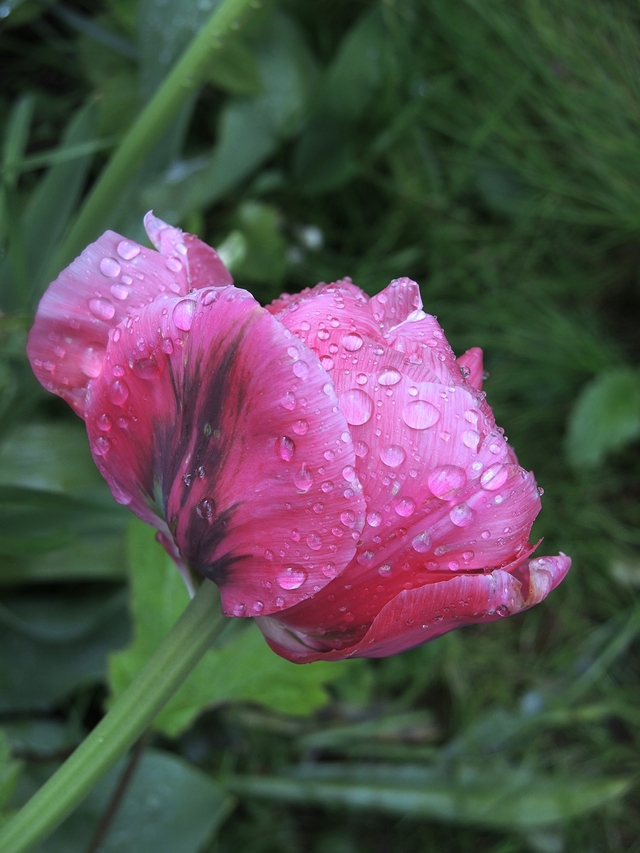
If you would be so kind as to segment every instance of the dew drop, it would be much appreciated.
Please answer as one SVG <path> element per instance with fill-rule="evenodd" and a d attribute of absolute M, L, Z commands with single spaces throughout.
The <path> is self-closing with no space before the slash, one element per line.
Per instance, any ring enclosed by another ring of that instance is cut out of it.
<path fill-rule="evenodd" d="M 296 434 L 301 436 L 307 434 L 309 427 L 307 421 L 303 420 L 297 420 L 292 426 L 292 431 Z"/>
<path fill-rule="evenodd" d="M 489 530 L 486 530 L 481 533 L 481 537 L 485 540 L 487 540 L 491 538 L 491 534 Z"/>
<path fill-rule="evenodd" d="M 366 518 L 367 522 L 370 526 L 374 528 L 379 527 L 383 520 L 382 514 L 374 510 L 369 513 Z"/>
<path fill-rule="evenodd" d="M 103 298 L 94 298 L 88 301 L 88 305 L 91 312 L 96 318 L 106 321 L 111 320 L 115 313 L 115 307 L 110 300 Z"/>
<path fill-rule="evenodd" d="M 382 450 L 380 453 L 380 460 L 386 465 L 391 468 L 397 468 L 403 463 L 406 457 L 406 452 L 400 445 L 390 445 Z"/>
<path fill-rule="evenodd" d="M 132 241 L 124 239 L 118 243 L 116 250 L 118 255 L 125 260 L 131 260 L 140 254 L 141 248 L 138 244 Z"/>
<path fill-rule="evenodd" d="M 174 323 L 177 328 L 183 331 L 189 331 L 192 325 L 196 304 L 194 300 L 189 299 L 185 299 L 178 302 L 175 306 L 172 313 L 172 318 Z"/>
<path fill-rule="evenodd" d="M 496 614 L 502 617 L 506 617 L 510 615 L 510 611 L 508 607 L 506 605 L 502 604 L 496 608 Z"/>
<path fill-rule="evenodd" d="M 261 601 L 257 601 L 253 603 L 252 608 L 254 612 L 259 613 L 263 611 L 264 609 L 264 603 Z"/>
<path fill-rule="evenodd" d="M 327 355 L 322 355 L 320 358 L 320 362 L 322 366 L 326 371 L 330 371 L 334 366 L 334 359 Z"/>
<path fill-rule="evenodd" d="M 320 536 L 317 532 L 313 531 L 307 535 L 306 540 L 308 547 L 316 551 L 321 549 L 322 545 L 322 541 Z"/>
<path fill-rule="evenodd" d="M 338 571 L 336 566 L 332 563 L 328 563 L 323 565 L 321 570 L 324 576 L 330 579 L 333 579 L 338 576 Z"/>
<path fill-rule="evenodd" d="M 105 349 L 100 345 L 96 344 L 88 347 L 83 352 L 80 362 L 80 369 L 83 374 L 89 378 L 96 378 L 101 375 L 105 353 Z"/>
<path fill-rule="evenodd" d="M 173 353 L 174 349 L 173 341 L 169 338 L 163 338 L 161 345 L 161 349 L 165 354 L 170 355 Z"/>
<path fill-rule="evenodd" d="M 478 432 L 474 430 L 467 430 L 463 432 L 462 437 L 463 444 L 470 449 L 475 450 L 479 443 L 480 437 Z"/>
<path fill-rule="evenodd" d="M 309 369 L 307 362 L 301 360 L 297 361 L 293 364 L 292 370 L 295 376 L 299 378 L 304 378 L 308 375 Z"/>
<path fill-rule="evenodd" d="M 296 487 L 299 491 L 305 493 L 309 491 L 313 484 L 313 477 L 306 463 L 303 463 L 301 467 L 295 475 L 294 474 L 293 480 Z"/>
<path fill-rule="evenodd" d="M 97 423 L 98 429 L 104 432 L 110 431 L 112 427 L 112 422 L 110 418 L 105 414 L 101 414 L 97 419 Z"/>
<path fill-rule="evenodd" d="M 399 371 L 392 367 L 383 368 L 378 377 L 379 385 L 386 386 L 395 386 L 401 379 L 401 375 Z"/>
<path fill-rule="evenodd" d="M 412 515 L 416 508 L 416 502 L 411 498 L 403 498 L 397 502 L 394 509 L 397 514 L 402 517 L 408 517 Z"/>
<path fill-rule="evenodd" d="M 213 518 L 215 511 L 215 501 L 209 497 L 205 497 L 196 504 L 196 513 L 200 518 L 209 522 L 210 523 Z"/>
<path fill-rule="evenodd" d="M 293 458 L 295 450 L 295 445 L 293 441 L 290 437 L 284 435 L 279 438 L 277 445 L 278 447 L 278 453 L 281 459 L 288 462 Z"/>
<path fill-rule="evenodd" d="M 242 603 L 234 605 L 233 612 L 234 616 L 241 617 L 245 615 L 246 609 L 246 605 Z"/>
<path fill-rule="evenodd" d="M 317 336 L 319 340 L 326 341 L 330 336 L 330 332 L 326 329 L 319 329 L 317 333 Z"/>
<path fill-rule="evenodd" d="M 369 452 L 369 448 L 365 441 L 358 441 L 354 446 L 354 451 L 356 456 L 360 458 L 364 458 Z"/>
<path fill-rule="evenodd" d="M 449 517 L 453 524 L 462 528 L 469 526 L 473 522 L 474 516 L 473 510 L 466 503 L 461 503 L 453 508 L 449 513 Z"/>
<path fill-rule="evenodd" d="M 440 412 L 436 407 L 427 401 L 415 400 L 407 404 L 403 410 L 402 417 L 407 426 L 419 430 L 426 429 L 433 426 L 440 418 Z"/>
<path fill-rule="evenodd" d="M 361 349 L 364 343 L 363 339 L 359 334 L 355 333 L 348 333 L 342 340 L 342 344 L 345 350 L 351 352 L 355 352 Z"/>
<path fill-rule="evenodd" d="M 122 284 L 115 284 L 110 287 L 111 294 L 117 299 L 122 301 L 127 299 L 130 293 L 129 288 Z"/>
<path fill-rule="evenodd" d="M 357 384 L 361 385 L 365 385 L 366 384 L 368 380 L 368 376 L 364 373 L 358 373 L 356 377 L 356 380 Z"/>
<path fill-rule="evenodd" d="M 433 495 L 439 498 L 449 497 L 463 486 L 466 482 L 466 474 L 464 470 L 457 466 L 448 465 L 436 468 L 428 475 L 427 482 L 429 488 Z"/>
<path fill-rule="evenodd" d="M 99 456 L 103 456 L 107 454 L 111 447 L 111 442 L 108 437 L 103 436 L 99 436 L 92 445 L 92 448 L 95 454 Z"/>
<path fill-rule="evenodd" d="M 361 425 L 367 423 L 370 419 L 372 415 L 374 406 L 371 398 L 367 393 L 360 389 L 353 389 L 339 396 L 339 406 L 347 422 L 352 425 Z"/>
<path fill-rule="evenodd" d="M 275 601 L 276 606 L 280 608 L 283 607 L 285 602 L 283 597 L 279 596 L 278 596 Z"/>
<path fill-rule="evenodd" d="M 291 410 L 295 407 L 296 403 L 295 397 L 291 391 L 287 391 L 283 396 L 280 402 L 283 407 L 288 410 Z"/>
<path fill-rule="evenodd" d="M 424 553 L 428 551 L 431 544 L 431 540 L 429 535 L 427 531 L 423 531 L 412 539 L 412 547 L 416 552 L 420 553 Z"/>
<path fill-rule="evenodd" d="M 378 570 L 378 573 L 383 577 L 388 575 L 391 573 L 392 569 L 391 565 L 387 564 L 383 564 L 385 565 L 380 566 Z"/>
<path fill-rule="evenodd" d="M 171 272 L 178 273 L 182 270 L 183 266 L 181 261 L 177 258 L 173 257 L 169 257 L 165 262 L 166 266 Z"/>
<path fill-rule="evenodd" d="M 120 264 L 114 258 L 106 257 L 101 260 L 99 266 L 101 273 L 107 277 L 116 277 L 120 274 L 121 270 Z"/>
<path fill-rule="evenodd" d="M 345 526 L 349 528 L 353 528 L 356 522 L 356 516 L 354 512 L 350 510 L 346 510 L 348 511 L 343 512 L 340 517 L 342 522 Z"/>
<path fill-rule="evenodd" d="M 307 579 L 307 573 L 302 567 L 286 567 L 279 572 L 277 576 L 277 583 L 282 589 L 289 590 L 295 590 L 301 587 Z M 277 606 L 281 606 L 285 603 L 282 600 L 282 604 Z"/>
<path fill-rule="evenodd" d="M 480 483 L 483 489 L 490 491 L 494 491 L 500 489 L 504 484 L 508 478 L 508 469 L 500 463 L 495 463 L 484 471 L 480 479 Z"/>

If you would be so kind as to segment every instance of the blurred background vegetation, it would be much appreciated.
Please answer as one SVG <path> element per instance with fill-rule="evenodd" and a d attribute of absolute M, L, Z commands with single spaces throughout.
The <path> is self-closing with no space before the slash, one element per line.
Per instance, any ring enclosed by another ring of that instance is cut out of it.
<path fill-rule="evenodd" d="M 237 280 L 262 300 L 347 275 L 371 294 L 402 274 L 420 282 L 426 311 L 437 314 L 457 353 L 477 344 L 485 349 L 488 398 L 520 457 L 547 492 L 533 538 L 545 537 L 542 553 L 568 552 L 575 562 L 568 579 L 541 607 L 498 624 L 467 628 L 392 659 L 294 667 L 272 655 L 253 626 L 233 624 L 159 718 L 153 732 L 46 844 L 41 853 L 176 853 L 338 853 L 640 851 L 640 814 L 634 792 L 640 732 L 640 443 L 640 13 L 631 0 L 272 0 L 254 13 L 212 57 L 205 81 L 123 185 L 107 214 L 107 226 L 142 241 L 141 216 L 148 209 L 217 246 Z M 34 382 L 24 355 L 25 338 L 38 298 L 59 269 L 54 255 L 95 179 L 174 62 L 216 5 L 215 0 L 1 0 L 0 339 L 0 800 L 5 818 L 51 772 L 134 674 L 185 604 L 186 592 L 149 531 L 114 503 L 91 462 L 81 422 Z M 129 760 L 136 766 L 114 818 L 104 820 Z"/>

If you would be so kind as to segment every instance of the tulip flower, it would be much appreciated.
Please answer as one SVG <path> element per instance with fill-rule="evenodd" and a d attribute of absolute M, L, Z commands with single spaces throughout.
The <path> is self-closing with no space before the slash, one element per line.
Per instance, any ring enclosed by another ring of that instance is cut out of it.
<path fill-rule="evenodd" d="M 464 624 L 495 621 L 538 604 L 563 578 L 571 565 L 568 556 L 534 557 L 528 535 L 541 503 L 534 476 L 519 466 L 482 393 L 482 352 L 475 348 L 456 359 L 436 319 L 423 312 L 418 284 L 401 277 L 371 299 L 348 279 L 282 297 L 263 309 L 249 293 L 237 288 L 213 248 L 148 214 L 144 221 L 156 252 L 108 231 L 61 273 L 42 298 L 27 347 L 32 366 L 43 386 L 63 397 L 86 422 L 93 457 L 117 500 L 158 529 L 160 539 L 186 577 L 195 570 L 219 585 L 225 615 L 255 618 L 274 651 L 293 661 L 385 656 L 407 649 Z"/>

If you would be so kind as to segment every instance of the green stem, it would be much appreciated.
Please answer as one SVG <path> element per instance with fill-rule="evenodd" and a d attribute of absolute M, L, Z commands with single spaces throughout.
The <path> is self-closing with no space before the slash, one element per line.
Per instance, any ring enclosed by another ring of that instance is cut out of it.
<path fill-rule="evenodd" d="M 121 195 L 123 188 L 139 168 L 155 142 L 204 78 L 213 53 L 220 49 L 231 32 L 237 30 L 251 12 L 262 5 L 263 0 L 222 0 L 149 101 L 100 176 L 76 217 L 73 225 L 53 261 L 51 271 L 54 276 L 83 250 L 85 246 L 97 237 L 105 227 L 110 214 Z"/>
<path fill-rule="evenodd" d="M 0 832 L 0 853 L 26 853 L 52 832 L 142 734 L 221 632 L 227 621 L 220 614 L 217 589 L 211 581 L 205 580 L 173 628 L 125 692 L 120 696 L 106 715 L 62 766 Z"/>

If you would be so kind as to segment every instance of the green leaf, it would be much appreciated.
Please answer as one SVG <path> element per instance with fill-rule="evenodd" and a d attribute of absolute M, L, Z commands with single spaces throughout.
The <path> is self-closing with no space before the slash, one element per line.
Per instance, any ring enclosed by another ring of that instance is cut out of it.
<path fill-rule="evenodd" d="M 125 643 L 129 635 L 129 626 L 121 591 L 105 596 L 104 590 L 74 588 L 68 591 L 62 588 L 50 593 L 17 593 L 3 596 L 3 603 L 0 607 L 0 647 L 4 650 L 0 660 L 0 711 L 5 712 L 48 708 L 57 703 L 80 684 L 100 678 L 104 674 L 106 654 Z"/>
<path fill-rule="evenodd" d="M 275 207 L 257 202 L 248 201 L 240 205 L 237 216 L 239 230 L 245 239 L 245 254 L 243 259 L 234 266 L 233 272 L 240 280 L 244 279 L 255 282 L 263 282 L 280 285 L 287 267 L 286 250 L 286 242 L 280 230 L 281 215 Z"/>
<path fill-rule="evenodd" d="M 525 766 L 517 767 L 500 762 L 481 765 L 462 763 L 449 767 L 422 767 L 415 765 L 382 765 L 308 764 L 286 777 L 232 777 L 228 788 L 235 793 L 289 803 L 368 810 L 389 815 L 419 817 L 452 823 L 473 824 L 495 828 L 526 830 L 567 820 L 622 796 L 629 787 L 631 780 L 619 778 L 589 778 L 537 772 Z"/>
<path fill-rule="evenodd" d="M 229 813 L 232 803 L 223 790 L 204 773 L 178 757 L 166 752 L 153 749 L 145 752 L 135 770 L 114 818 L 100 846 L 100 853 L 199 853 Z M 127 764 L 127 759 L 123 759 L 107 775 L 80 806 L 38 849 L 38 853 L 67 853 L 87 850 Z M 30 768 L 31 785 L 34 789 L 42 780 L 42 771 Z"/>
<path fill-rule="evenodd" d="M 619 450 L 640 435 L 640 378 L 637 371 L 625 367 L 603 372 L 583 389 L 569 418 L 567 441 L 567 454 L 570 461 L 575 467 L 592 467 L 600 464 L 609 452 Z"/>
<path fill-rule="evenodd" d="M 324 685 L 342 674 L 344 665 L 322 662 L 301 667 L 281 659 L 270 650 L 258 629 L 244 620 L 234 620 L 230 622 L 231 638 L 223 647 L 210 650 L 156 719 L 154 726 L 170 736 L 176 736 L 188 726 L 203 709 L 227 701 L 252 701 L 284 713 L 307 714 L 328 701 Z M 129 530 L 128 542 L 131 574 L 131 605 L 134 627 L 134 641 L 130 647 L 111 656 L 109 663 L 109 683 L 114 696 L 118 697 L 130 683 L 186 606 L 188 597 L 184 584 L 174 564 L 162 547 L 155 542 L 153 529 L 134 519 Z"/>
<path fill-rule="evenodd" d="M 253 47 L 260 74 L 262 93 L 254 98 L 240 97 L 231 99 L 220 114 L 217 143 L 211 156 L 181 163 L 145 194 L 145 203 L 168 221 L 178 222 L 194 210 L 209 206 L 244 180 L 275 151 L 281 142 L 296 132 L 302 119 L 311 87 L 315 78 L 315 67 L 310 52 L 298 27 L 285 15 L 278 13 L 264 27 Z"/>
<path fill-rule="evenodd" d="M 237 95 L 257 95 L 261 92 L 262 86 L 259 66 L 253 53 L 245 43 L 237 39 L 223 46 L 221 50 L 213 56 L 209 76 L 211 82 L 223 89 Z"/>
<path fill-rule="evenodd" d="M 12 759 L 11 746 L 8 736 L 4 731 L 0 730 L 0 810 L 4 809 L 10 800 L 15 789 L 22 767 L 22 763 Z"/>

